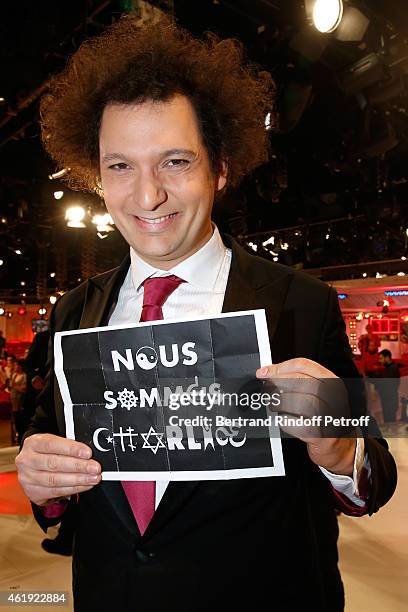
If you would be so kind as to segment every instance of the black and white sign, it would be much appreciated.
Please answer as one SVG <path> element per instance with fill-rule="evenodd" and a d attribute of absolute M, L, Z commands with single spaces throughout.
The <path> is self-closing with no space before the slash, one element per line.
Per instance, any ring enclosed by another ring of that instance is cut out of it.
<path fill-rule="evenodd" d="M 55 338 L 55 370 L 64 404 L 67 437 L 84 442 L 92 448 L 94 458 L 101 463 L 104 480 L 203 480 L 285 475 L 279 431 L 270 420 L 278 398 L 271 394 L 268 406 L 259 403 L 261 381 L 255 378 L 256 368 L 272 363 L 265 314 L 263 309 L 202 318 L 140 323 L 132 326 L 112 326 L 56 333 Z M 257 418 L 255 429 L 247 423 Z"/>

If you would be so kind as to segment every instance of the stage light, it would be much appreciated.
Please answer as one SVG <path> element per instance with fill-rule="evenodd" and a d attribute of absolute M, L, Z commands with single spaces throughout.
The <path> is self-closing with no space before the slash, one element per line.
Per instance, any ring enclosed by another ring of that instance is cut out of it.
<path fill-rule="evenodd" d="M 65 168 L 60 171 L 50 175 L 48 175 L 49 180 L 53 180 L 61 178 L 67 174 L 69 171 L 70 173 L 71 168 L 67 167 L 69 168 Z"/>
<path fill-rule="evenodd" d="M 27 311 L 25 307 L 24 306 L 20 306 L 17 311 L 18 315 L 22 316 L 26 315 Z"/>
<path fill-rule="evenodd" d="M 47 309 L 45 307 L 41 307 L 40 309 L 39 307 L 38 313 L 40 316 L 44 316 L 47 312 Z"/>
<path fill-rule="evenodd" d="M 55 278 L 56 274 L 57 273 L 53 272 L 49 274 L 50 278 Z"/>
<path fill-rule="evenodd" d="M 57 300 L 57 297 L 55 295 L 51 295 L 49 298 L 49 300 L 51 304 L 55 304 Z"/>
<path fill-rule="evenodd" d="M 316 0 L 313 7 L 312 17 L 315 28 L 322 33 L 329 33 L 334 31 L 340 24 L 343 14 L 343 4 L 342 0 Z"/>
<path fill-rule="evenodd" d="M 22 255 L 22 251 L 20 249 L 16 249 L 15 252 L 17 255 Z"/>
<path fill-rule="evenodd" d="M 2 259 L 0 259 L 0 265 L 1 267 L 4 263 L 4 260 Z"/>
<path fill-rule="evenodd" d="M 97 231 L 100 232 L 105 233 L 109 232 L 114 231 L 113 224 L 113 220 L 109 212 L 104 214 L 95 214 L 92 219 L 92 223 L 97 226 Z"/>
<path fill-rule="evenodd" d="M 272 236 L 261 244 L 263 245 L 261 246 L 265 246 L 264 247 L 270 244 L 274 245 L 275 241 L 275 237 L 273 236 Z"/>
<path fill-rule="evenodd" d="M 83 221 L 86 213 L 85 209 L 81 206 L 72 206 L 66 209 L 65 219 L 67 220 L 67 226 L 74 228 L 82 228 L 86 227 Z"/>
<path fill-rule="evenodd" d="M 5 309 L 2 307 L 0 307 L 0 316 L 4 316 L 5 314 Z"/>
<path fill-rule="evenodd" d="M 62 190 L 58 190 L 60 191 L 55 191 L 53 195 L 56 200 L 60 200 L 63 197 L 64 193 Z"/>

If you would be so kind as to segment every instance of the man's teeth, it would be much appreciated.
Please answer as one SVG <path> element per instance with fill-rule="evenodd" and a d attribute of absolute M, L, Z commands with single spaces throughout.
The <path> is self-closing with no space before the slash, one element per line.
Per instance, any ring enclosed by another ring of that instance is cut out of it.
<path fill-rule="evenodd" d="M 174 216 L 175 216 L 176 213 L 173 213 L 168 215 L 153 219 L 148 219 L 141 217 L 139 217 L 142 221 L 153 224 L 157 224 L 162 222 Z"/>

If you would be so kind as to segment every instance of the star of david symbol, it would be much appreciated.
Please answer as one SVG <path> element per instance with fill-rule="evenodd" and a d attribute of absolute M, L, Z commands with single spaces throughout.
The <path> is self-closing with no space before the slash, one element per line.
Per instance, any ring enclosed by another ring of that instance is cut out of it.
<path fill-rule="evenodd" d="M 155 432 L 154 428 L 150 426 L 148 433 L 140 433 L 144 441 L 142 448 L 146 448 L 151 450 L 155 455 L 159 448 L 166 448 L 164 443 L 162 440 L 164 434 Z M 152 436 L 156 436 L 156 444 L 152 445 L 148 439 Z"/>

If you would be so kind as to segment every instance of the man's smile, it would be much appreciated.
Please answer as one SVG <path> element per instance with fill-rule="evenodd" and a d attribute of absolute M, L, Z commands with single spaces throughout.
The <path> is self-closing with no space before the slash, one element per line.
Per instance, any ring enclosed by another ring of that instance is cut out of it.
<path fill-rule="evenodd" d="M 135 219 L 138 226 L 141 229 L 153 231 L 158 231 L 166 228 L 173 223 L 173 220 L 180 214 L 177 212 L 169 214 L 158 217 L 153 218 L 145 217 L 134 215 L 134 219 Z"/>
<path fill-rule="evenodd" d="M 171 213 L 171 214 L 163 216 L 150 219 L 145 217 L 137 216 L 136 217 L 141 220 L 146 222 L 149 223 L 155 224 L 160 223 L 175 216 L 175 215 L 179 213 Z"/>

